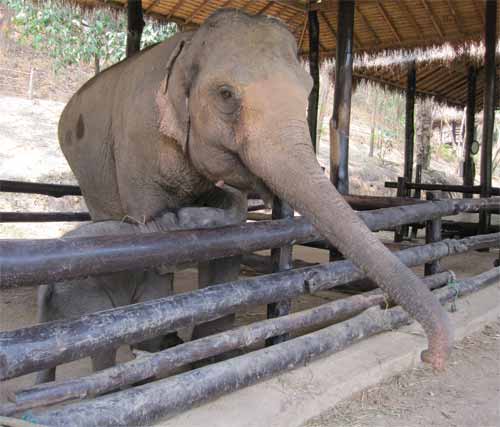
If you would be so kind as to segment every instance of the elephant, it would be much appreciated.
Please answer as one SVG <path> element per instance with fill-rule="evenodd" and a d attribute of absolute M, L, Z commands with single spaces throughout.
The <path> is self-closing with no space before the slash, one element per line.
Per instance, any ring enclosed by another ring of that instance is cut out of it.
<path fill-rule="evenodd" d="M 86 83 L 71 99 L 61 115 L 59 133 L 61 148 L 78 180 L 93 219 L 121 219 L 125 217 L 147 222 L 166 209 L 199 205 L 201 198 L 222 182 L 243 192 L 254 191 L 276 196 L 287 202 L 304 217 L 332 244 L 348 257 L 422 325 L 428 337 L 428 349 L 422 353 L 422 359 L 443 370 L 451 348 L 453 334 L 448 316 L 437 300 L 410 269 L 401 263 L 370 231 L 345 201 L 323 172 L 314 154 L 306 118 L 308 95 L 312 86 L 312 80 L 301 64 L 295 38 L 283 23 L 265 16 L 253 16 L 229 9 L 215 12 L 194 32 L 182 32 L 111 67 Z"/>
<path fill-rule="evenodd" d="M 95 312 L 169 296 L 173 293 L 173 267 L 164 265 L 150 271 L 129 271 L 107 274 L 40 286 L 38 290 L 37 307 L 38 323 L 78 317 Z M 125 235 L 156 232 L 167 232 L 172 230 L 210 228 L 223 226 L 241 222 L 242 207 L 246 205 L 246 197 L 234 190 L 226 189 L 225 203 L 232 206 L 227 208 L 184 208 L 166 212 L 147 223 L 139 224 L 110 220 L 86 223 L 65 234 L 64 239 L 80 237 L 111 235 Z M 182 342 L 175 332 L 164 336 L 157 337 L 133 345 L 137 349 L 149 352 L 159 351 Z M 110 348 L 91 356 L 93 371 L 101 370 L 113 366 L 116 360 L 116 348 Z M 56 367 L 38 372 L 36 383 L 42 383 L 55 380 Z M 192 332 L 196 334 L 196 329 Z"/>

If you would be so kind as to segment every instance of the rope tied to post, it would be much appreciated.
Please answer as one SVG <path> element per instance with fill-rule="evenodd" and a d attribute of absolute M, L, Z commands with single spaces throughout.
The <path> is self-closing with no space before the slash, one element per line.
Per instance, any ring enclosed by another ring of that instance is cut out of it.
<path fill-rule="evenodd" d="M 457 311 L 456 302 L 458 298 L 460 293 L 457 285 L 456 274 L 452 271 L 450 270 L 451 277 L 447 284 L 447 286 L 453 289 L 455 293 L 451 302 L 450 311 L 453 313 Z"/>

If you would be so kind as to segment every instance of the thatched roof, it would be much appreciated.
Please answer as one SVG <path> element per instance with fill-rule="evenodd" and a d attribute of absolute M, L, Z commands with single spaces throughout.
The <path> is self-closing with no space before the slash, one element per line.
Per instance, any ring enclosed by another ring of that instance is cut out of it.
<path fill-rule="evenodd" d="M 390 49 L 426 47 L 447 42 L 458 44 L 481 39 L 484 25 L 484 2 L 480 0 L 357 0 L 355 18 L 355 52 L 373 52 Z M 181 25 L 194 26 L 200 25 L 209 15 L 219 8 L 228 7 L 244 10 L 251 14 L 264 14 L 276 17 L 284 21 L 295 35 L 304 54 L 308 51 L 307 11 L 309 7 L 319 11 L 320 35 L 320 52 L 323 57 L 334 56 L 336 47 L 337 13 L 337 0 L 321 0 L 317 2 L 310 2 L 306 0 L 142 0 L 143 8 L 146 13 L 163 19 L 173 20 Z M 126 0 L 105 1 L 101 0 L 77 0 L 78 3 L 87 5 L 106 4 L 124 5 Z"/>
<path fill-rule="evenodd" d="M 392 61 L 386 61 L 384 65 L 380 65 L 380 57 L 375 60 L 359 60 L 354 63 L 354 78 L 358 80 L 367 80 L 393 90 L 406 90 L 407 70 L 407 64 L 413 57 L 416 61 L 416 87 L 417 95 L 422 97 L 431 96 L 437 101 L 455 107 L 462 108 L 466 106 L 467 102 L 468 76 L 468 68 L 473 65 L 477 70 L 475 99 L 477 112 L 482 111 L 484 98 L 484 46 L 470 45 L 462 49 L 462 54 L 458 54 L 454 51 L 448 55 L 443 55 L 430 59 L 423 54 L 414 54 L 406 56 L 403 60 L 396 58 Z M 496 97 L 496 108 L 500 108 L 500 84 L 496 83 L 496 89 L 499 93 Z M 500 63 L 497 59 L 497 81 L 500 75 Z M 471 51 L 475 51 L 475 55 L 471 55 Z M 497 58 L 500 56 L 497 49 Z"/>

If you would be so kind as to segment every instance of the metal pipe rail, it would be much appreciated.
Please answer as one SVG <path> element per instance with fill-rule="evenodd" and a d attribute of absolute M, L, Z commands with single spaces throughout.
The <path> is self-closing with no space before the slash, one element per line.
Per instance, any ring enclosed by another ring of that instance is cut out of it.
<path fill-rule="evenodd" d="M 405 188 L 410 189 L 422 190 L 427 191 L 441 191 L 462 193 L 469 194 L 481 194 L 481 187 L 479 186 L 452 185 L 446 184 L 437 184 L 417 183 L 405 182 Z M 391 181 L 385 181 L 385 188 L 391 188 L 398 189 L 398 183 Z M 490 196 L 500 196 L 500 188 L 492 186 Z"/>
<path fill-rule="evenodd" d="M 169 233 L 156 233 L 128 236 L 110 236 L 32 240 L 0 240 L 0 288 L 37 285 L 99 274 L 151 268 L 163 264 L 174 265 L 228 257 L 291 244 L 309 242 L 322 238 L 304 218 L 296 218 L 292 220 L 274 220 L 215 229 L 174 231 Z M 400 225 L 424 221 L 461 212 L 476 212 L 485 207 L 500 207 L 500 198 L 444 200 L 408 206 L 402 206 L 357 213 L 372 231 L 382 230 Z"/>
<path fill-rule="evenodd" d="M 124 343 L 132 344 L 188 326 L 216 319 L 245 307 L 293 298 L 303 294 L 344 284 L 364 277 L 363 272 L 350 261 L 339 261 L 323 265 L 293 270 L 217 285 L 191 292 L 87 315 L 75 320 L 56 321 L 0 333 L 0 381 L 82 358 L 107 348 L 116 347 Z M 448 240 L 404 250 L 395 253 L 405 265 L 414 266 L 447 256 L 481 248 L 498 247 L 500 243 L 500 234 L 489 234 L 458 240 Z"/>

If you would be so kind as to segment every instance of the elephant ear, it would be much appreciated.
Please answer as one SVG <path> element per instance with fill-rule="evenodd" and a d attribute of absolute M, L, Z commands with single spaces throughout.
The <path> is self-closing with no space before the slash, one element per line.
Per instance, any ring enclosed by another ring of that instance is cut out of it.
<path fill-rule="evenodd" d="M 181 40 L 173 50 L 166 64 L 166 74 L 160 86 L 160 90 L 157 94 L 156 101 L 159 109 L 160 131 L 163 134 L 176 140 L 180 145 L 185 153 L 187 149 L 187 141 L 189 137 L 189 85 L 186 48 L 187 40 Z"/>

